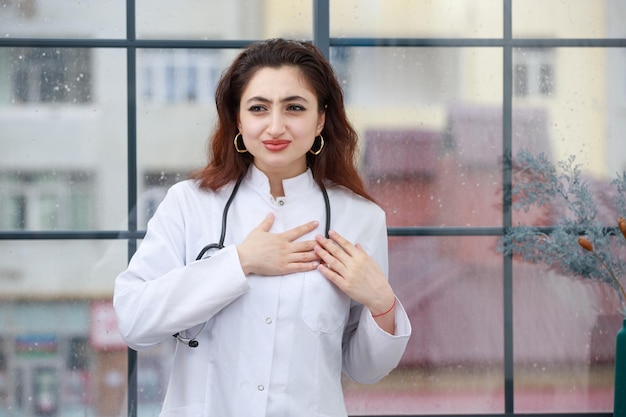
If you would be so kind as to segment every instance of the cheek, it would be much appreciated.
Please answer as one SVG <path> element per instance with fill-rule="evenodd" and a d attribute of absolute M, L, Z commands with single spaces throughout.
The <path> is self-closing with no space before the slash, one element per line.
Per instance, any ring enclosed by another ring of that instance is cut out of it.
<path fill-rule="evenodd" d="M 316 130 L 308 127 L 297 130 L 297 132 L 293 131 L 292 132 L 297 142 L 301 144 L 301 146 L 310 148 L 313 144 L 315 140 L 316 134 Z"/>
<path fill-rule="evenodd" d="M 259 135 L 263 130 L 263 126 L 259 122 L 249 118 L 241 118 L 239 124 L 239 129 L 242 133 L 244 135 L 244 139 L 253 138 Z"/>
<path fill-rule="evenodd" d="M 304 139 L 309 139 L 313 140 L 317 134 L 318 128 L 318 120 L 317 119 L 304 123 L 294 128 L 294 131 L 298 131 L 298 136 Z"/>

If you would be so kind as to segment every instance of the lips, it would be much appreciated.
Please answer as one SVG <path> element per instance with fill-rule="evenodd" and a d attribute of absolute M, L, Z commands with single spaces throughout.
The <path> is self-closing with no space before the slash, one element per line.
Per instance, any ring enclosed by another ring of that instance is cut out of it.
<path fill-rule="evenodd" d="M 266 148 L 267 149 L 271 151 L 280 151 L 284 149 L 290 144 L 290 140 L 267 140 L 263 141 L 263 143 Z"/>

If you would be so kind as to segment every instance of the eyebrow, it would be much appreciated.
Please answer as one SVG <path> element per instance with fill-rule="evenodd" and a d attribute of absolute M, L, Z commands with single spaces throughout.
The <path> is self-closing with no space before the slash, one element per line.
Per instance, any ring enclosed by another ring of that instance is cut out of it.
<path fill-rule="evenodd" d="M 282 103 L 296 101 L 303 101 L 308 103 L 308 101 L 305 97 L 297 95 L 293 95 L 284 98 L 279 101 Z M 247 100 L 246 103 L 255 102 L 260 102 L 267 103 L 271 102 L 271 100 L 267 98 L 260 96 L 254 96 Z"/>

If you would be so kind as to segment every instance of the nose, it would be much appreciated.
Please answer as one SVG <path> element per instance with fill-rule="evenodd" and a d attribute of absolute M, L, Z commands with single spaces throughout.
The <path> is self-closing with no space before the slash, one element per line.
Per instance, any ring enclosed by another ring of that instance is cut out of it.
<path fill-rule="evenodd" d="M 283 114 L 278 111 L 273 111 L 270 115 L 268 123 L 267 131 L 269 135 L 273 137 L 277 137 L 281 135 L 285 132 L 286 128 L 285 120 Z"/>

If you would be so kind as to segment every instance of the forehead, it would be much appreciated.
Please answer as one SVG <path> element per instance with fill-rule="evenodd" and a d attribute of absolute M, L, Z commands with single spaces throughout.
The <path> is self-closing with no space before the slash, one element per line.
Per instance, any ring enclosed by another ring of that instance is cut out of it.
<path fill-rule="evenodd" d="M 242 97 L 262 95 L 267 97 L 286 94 L 291 95 L 297 94 L 300 95 L 315 96 L 315 93 L 307 81 L 301 70 L 293 66 L 282 66 L 277 68 L 271 67 L 263 67 L 257 70 L 250 79 L 242 93 Z"/>

